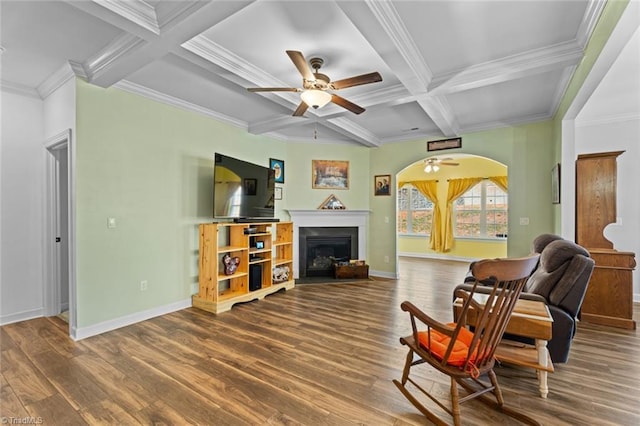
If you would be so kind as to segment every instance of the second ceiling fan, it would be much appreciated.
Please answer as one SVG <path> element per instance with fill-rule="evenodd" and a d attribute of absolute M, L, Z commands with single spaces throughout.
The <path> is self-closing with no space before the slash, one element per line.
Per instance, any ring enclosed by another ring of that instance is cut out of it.
<path fill-rule="evenodd" d="M 424 160 L 425 166 L 424 171 L 428 173 L 433 172 L 437 172 L 440 168 L 441 165 L 448 166 L 457 166 L 460 164 L 457 162 L 452 162 L 453 158 L 447 157 L 449 158 L 443 158 L 441 159 L 436 157 L 432 157 Z"/>
<path fill-rule="evenodd" d="M 336 104 L 356 114 L 360 114 L 366 110 L 358 105 L 357 105 L 338 95 L 328 92 L 347 88 L 382 81 L 382 77 L 378 72 L 374 72 L 335 81 L 331 81 L 327 75 L 319 73 L 319 70 L 323 64 L 322 58 L 313 58 L 309 61 L 311 69 L 301 52 L 288 50 L 286 52 L 302 76 L 303 79 L 302 88 L 283 87 L 250 88 L 246 89 L 251 92 L 270 92 L 283 91 L 300 92 L 302 100 L 292 116 L 302 116 L 310 106 L 316 109 L 325 105 L 329 102 Z"/>

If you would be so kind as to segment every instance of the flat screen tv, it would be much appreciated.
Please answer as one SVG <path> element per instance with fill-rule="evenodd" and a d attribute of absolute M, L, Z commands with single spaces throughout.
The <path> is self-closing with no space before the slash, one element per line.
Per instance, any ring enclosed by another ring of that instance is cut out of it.
<path fill-rule="evenodd" d="M 219 219 L 249 220 L 261 218 L 274 218 L 274 194 L 275 180 L 274 171 L 268 167 L 262 166 L 224 155 L 216 152 L 214 163 L 214 218 Z"/>

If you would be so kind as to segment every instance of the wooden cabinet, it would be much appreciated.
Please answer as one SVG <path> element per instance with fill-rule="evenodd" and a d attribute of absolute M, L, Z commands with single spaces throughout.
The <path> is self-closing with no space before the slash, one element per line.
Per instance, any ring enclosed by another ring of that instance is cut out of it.
<path fill-rule="evenodd" d="M 275 223 L 216 223 L 199 225 L 199 293 L 191 298 L 193 306 L 216 314 L 229 310 L 236 303 L 260 299 L 279 290 L 293 288 L 295 284 L 293 277 L 293 224 L 289 221 Z M 238 262 L 234 271 L 226 269 L 224 259 L 227 256 Z"/>
<path fill-rule="evenodd" d="M 581 320 L 594 323 L 629 329 L 635 329 L 636 325 L 632 318 L 633 314 L 632 273 L 636 265 L 634 253 L 611 250 L 590 249 L 590 253 L 595 262 L 595 266 L 581 310 Z"/>
<path fill-rule="evenodd" d="M 576 164 L 576 242 L 588 250 L 596 264 L 581 309 L 580 319 L 588 322 L 630 329 L 635 329 L 636 325 L 632 318 L 633 310 L 633 295 L 632 272 L 636 265 L 634 253 L 616 251 L 612 242 L 605 238 L 604 231 L 606 226 L 616 221 L 617 157 L 625 151 L 615 151 L 602 153 L 579 155 Z"/>

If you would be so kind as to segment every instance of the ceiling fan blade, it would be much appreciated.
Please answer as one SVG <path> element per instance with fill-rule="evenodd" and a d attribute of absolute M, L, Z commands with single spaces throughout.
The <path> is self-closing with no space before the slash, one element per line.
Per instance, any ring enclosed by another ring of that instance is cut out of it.
<path fill-rule="evenodd" d="M 459 164 L 460 163 L 452 162 L 445 162 L 443 161 L 438 163 L 441 165 L 458 166 Z"/>
<path fill-rule="evenodd" d="M 287 50 L 286 52 L 298 70 L 305 80 L 316 80 L 311 70 L 307 64 L 307 62 L 302 53 L 298 51 L 293 51 Z"/>
<path fill-rule="evenodd" d="M 305 113 L 308 108 L 308 106 L 304 101 L 302 102 L 301 102 L 295 111 L 294 110 L 293 116 L 301 116 Z"/>
<path fill-rule="evenodd" d="M 335 90 L 361 85 L 382 81 L 381 75 L 377 72 L 373 72 L 371 73 L 365 74 L 332 82 L 331 87 Z"/>
<path fill-rule="evenodd" d="M 275 92 L 273 91 L 280 92 L 298 92 L 301 90 L 297 88 L 270 87 L 266 87 L 264 88 L 248 88 L 246 89 L 250 92 L 263 92 L 268 91 Z"/>
<path fill-rule="evenodd" d="M 332 102 L 356 114 L 360 114 L 365 111 L 365 109 L 339 96 L 332 93 L 332 97 L 331 102 Z"/>

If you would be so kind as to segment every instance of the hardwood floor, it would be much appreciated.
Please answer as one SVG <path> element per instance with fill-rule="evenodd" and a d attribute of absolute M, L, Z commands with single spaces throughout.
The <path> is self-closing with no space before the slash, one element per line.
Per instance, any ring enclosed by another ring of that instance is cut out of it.
<path fill-rule="evenodd" d="M 119 424 L 164 424 L 240 425 L 249 424 L 326 425 L 421 425 L 427 422 L 390 382 L 400 376 L 407 350 L 397 340 L 411 332 L 407 314 L 398 309 L 401 302 L 408 299 L 439 320 L 451 320 L 451 291 L 466 273 L 467 263 L 402 258 L 400 279 L 363 281 L 337 284 L 307 284 L 269 296 L 261 301 L 235 306 L 231 311 L 217 316 L 191 308 L 73 343 L 67 335 L 67 324 L 58 318 L 41 318 L 1 327 L 1 376 L 0 415 L 5 419 L 41 421 L 46 425 Z M 546 400 L 539 397 L 535 371 L 500 365 L 496 370 L 506 402 L 548 425 L 640 425 L 640 339 L 637 332 L 580 323 L 569 361 L 549 376 L 550 394 Z M 474 400 L 462 405 L 464 424 L 514 424 L 518 423 Z M 425 387 L 448 393 L 448 378 L 425 366 L 421 372 Z"/>

